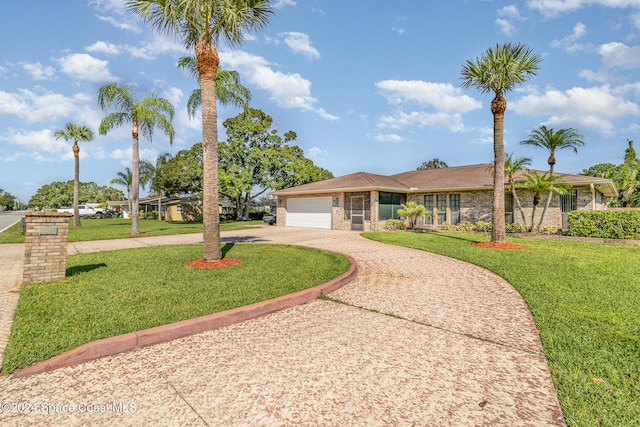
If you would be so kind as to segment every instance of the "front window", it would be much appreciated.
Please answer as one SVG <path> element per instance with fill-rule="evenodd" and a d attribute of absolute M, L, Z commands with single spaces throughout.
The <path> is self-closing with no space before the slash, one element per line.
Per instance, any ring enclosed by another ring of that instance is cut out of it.
<path fill-rule="evenodd" d="M 437 195 L 436 196 L 437 212 L 438 220 L 438 224 L 443 224 L 446 220 L 446 195 L 444 194 L 439 194 Z"/>
<path fill-rule="evenodd" d="M 427 216 L 426 219 L 426 224 L 428 225 L 432 225 L 433 223 L 434 200 L 434 195 L 425 195 L 424 198 L 424 205 L 426 209 L 427 212 L 431 214 L 431 216 Z"/>
<path fill-rule="evenodd" d="M 454 225 L 458 224 L 460 221 L 460 194 L 452 194 L 448 197 L 450 197 L 450 202 L 451 220 L 450 222 Z"/>
<path fill-rule="evenodd" d="M 401 209 L 401 205 L 405 203 L 406 198 L 405 194 L 384 192 L 379 192 L 379 220 L 396 219 L 398 218 L 397 211 Z"/>
<path fill-rule="evenodd" d="M 514 205 L 514 201 L 513 194 L 511 193 L 505 193 L 505 223 L 509 224 L 513 224 L 514 222 L 514 211 L 513 207 Z"/>

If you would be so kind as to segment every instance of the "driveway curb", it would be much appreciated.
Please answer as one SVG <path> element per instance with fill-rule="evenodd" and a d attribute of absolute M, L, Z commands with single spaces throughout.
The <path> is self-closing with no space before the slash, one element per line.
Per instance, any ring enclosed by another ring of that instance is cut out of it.
<path fill-rule="evenodd" d="M 12 376 L 16 378 L 20 378 L 51 371 L 63 367 L 80 364 L 89 361 L 165 342 L 234 324 L 307 303 L 317 299 L 320 295 L 332 292 L 351 282 L 357 275 L 357 265 L 354 258 L 345 254 L 341 254 L 349 260 L 350 266 L 346 272 L 326 283 L 291 294 L 213 314 L 116 336 L 88 343 L 23 369 L 15 371 Z"/>

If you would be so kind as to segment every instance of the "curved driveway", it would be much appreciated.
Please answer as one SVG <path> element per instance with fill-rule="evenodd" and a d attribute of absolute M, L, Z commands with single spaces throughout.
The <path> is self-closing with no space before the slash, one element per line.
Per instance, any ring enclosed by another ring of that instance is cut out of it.
<path fill-rule="evenodd" d="M 224 242 L 268 242 L 303 245 L 350 254 L 359 265 L 356 280 L 329 295 L 332 300 L 321 300 L 234 325 L 165 343 L 25 378 L 0 377 L 0 403 L 30 404 L 30 413 L 0 412 L 0 425 L 163 425 L 264 426 L 300 425 L 317 426 L 553 426 L 564 425 L 537 332 L 528 309 L 519 294 L 503 279 L 481 268 L 441 256 L 366 240 L 353 232 L 277 227 L 254 229 L 222 233 Z M 69 253 L 115 249 L 123 242 L 127 247 L 202 241 L 199 234 L 70 244 Z"/>

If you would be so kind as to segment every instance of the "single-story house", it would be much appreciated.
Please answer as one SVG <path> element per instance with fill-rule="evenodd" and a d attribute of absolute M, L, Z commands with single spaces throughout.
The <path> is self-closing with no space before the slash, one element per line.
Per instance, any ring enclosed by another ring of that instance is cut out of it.
<path fill-rule="evenodd" d="M 428 170 L 416 170 L 388 176 L 361 172 L 280 190 L 273 193 L 277 198 L 277 225 L 346 230 L 378 231 L 384 229 L 386 220 L 399 218 L 395 212 L 410 200 L 423 205 L 433 214 L 431 219 L 427 218 L 418 225 L 425 228 L 438 227 L 445 222 L 456 225 L 461 222 L 491 221 L 493 193 L 493 174 L 489 163 Z M 567 212 L 580 209 L 602 210 L 607 208 L 608 198 L 618 194 L 613 181 L 609 179 L 559 173 L 553 173 L 561 178 L 561 182 L 571 186 L 567 194 L 562 196 L 554 194 L 542 224 L 566 229 Z M 508 181 L 505 177 L 505 219 L 507 223 L 521 223 L 522 219 L 511 194 Z M 525 212 L 527 223 L 531 221 L 534 193 L 530 190 L 518 188 L 516 194 Z M 536 213 L 536 225 L 546 201 L 548 193 L 543 195 Z M 515 177 L 516 182 L 523 180 L 523 173 Z M 545 171 L 535 171 L 542 175 Z"/>
<path fill-rule="evenodd" d="M 202 221 L 202 202 L 200 199 L 191 197 L 163 197 L 161 200 L 163 218 L 169 221 Z M 158 207 L 158 197 L 148 197 L 139 199 L 139 210 L 145 212 L 157 211 Z M 226 200 L 219 200 L 218 209 L 220 215 L 228 216 L 233 214 L 235 208 L 233 204 Z M 118 211 L 126 212 L 128 217 L 129 203 L 128 199 L 123 201 L 111 201 L 107 202 L 107 206 L 111 209 Z"/>

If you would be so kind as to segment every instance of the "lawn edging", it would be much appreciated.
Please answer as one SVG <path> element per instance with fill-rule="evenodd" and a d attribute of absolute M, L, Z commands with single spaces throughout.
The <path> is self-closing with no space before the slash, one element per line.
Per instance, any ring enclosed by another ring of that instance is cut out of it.
<path fill-rule="evenodd" d="M 91 342 L 25 368 L 17 370 L 11 375 L 16 378 L 25 377 L 55 370 L 59 368 L 80 364 L 89 361 L 166 342 L 256 318 L 315 300 L 321 295 L 330 293 L 342 287 L 352 281 L 357 276 L 357 264 L 351 256 L 340 253 L 349 260 L 350 266 L 346 272 L 335 278 L 323 284 L 290 294 L 225 311 L 133 332 L 128 333 Z"/>

